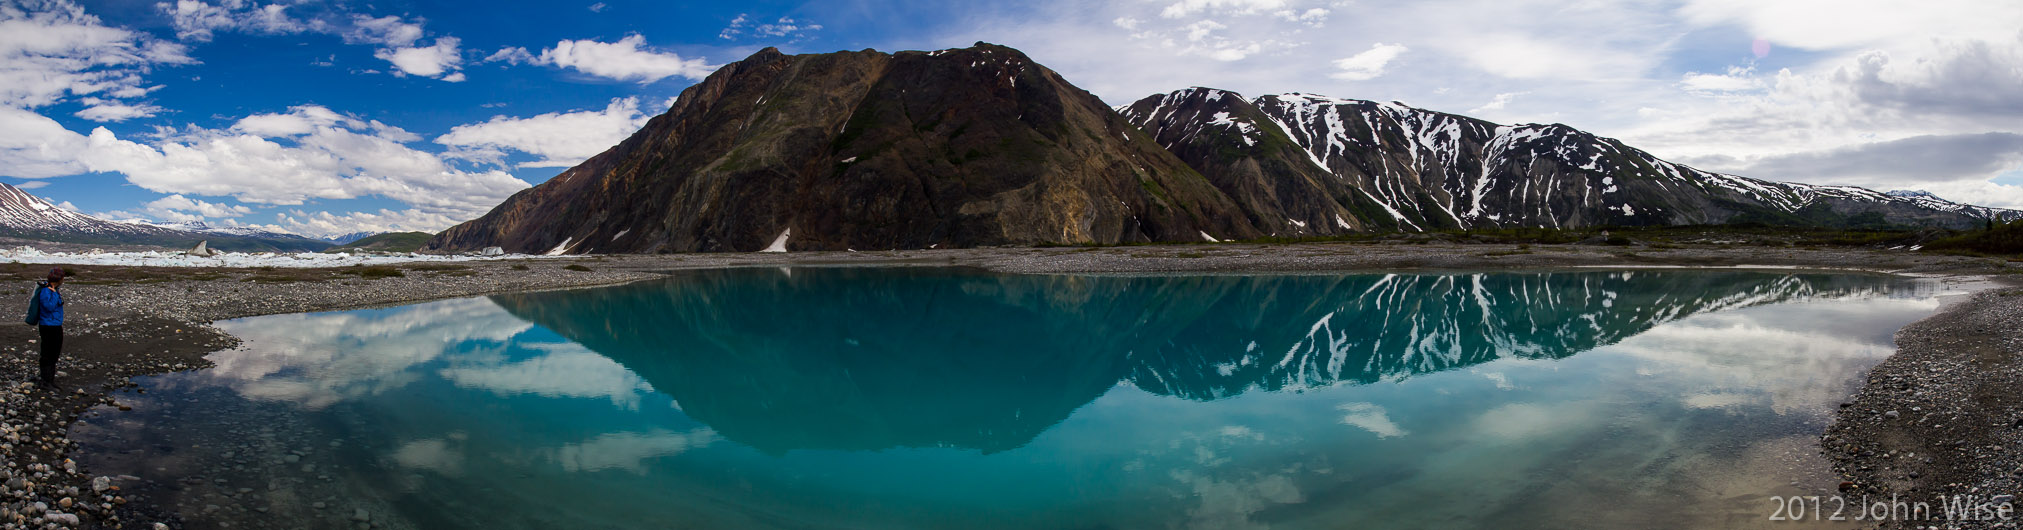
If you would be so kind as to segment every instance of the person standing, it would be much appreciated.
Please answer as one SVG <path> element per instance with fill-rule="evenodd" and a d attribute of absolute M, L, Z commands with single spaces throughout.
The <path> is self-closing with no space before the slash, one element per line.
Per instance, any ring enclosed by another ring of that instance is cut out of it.
<path fill-rule="evenodd" d="M 36 304 L 37 313 L 36 320 L 41 342 L 40 369 L 39 383 L 43 385 L 53 385 L 55 376 L 55 368 L 62 349 L 63 339 L 64 301 L 59 289 L 66 275 L 61 267 L 50 270 L 47 281 L 38 285 Z"/>

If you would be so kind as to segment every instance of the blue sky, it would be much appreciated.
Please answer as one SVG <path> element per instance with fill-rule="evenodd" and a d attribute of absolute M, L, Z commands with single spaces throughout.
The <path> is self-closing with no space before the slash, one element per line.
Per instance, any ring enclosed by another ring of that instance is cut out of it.
<path fill-rule="evenodd" d="M 2023 208 L 2023 7 L 1972 1 L 1897 2 L 1692 0 L 1571 4 L 1538 0 L 1440 0 L 1388 3 L 1329 0 L 1149 0 L 970 3 L 920 2 L 487 2 L 481 6 L 426 2 L 332 2 L 280 0 L 0 1 L 0 179 L 85 212 L 114 217 L 252 225 L 312 235 L 403 229 L 434 231 L 481 214 L 508 196 L 616 143 L 714 68 L 769 45 L 794 53 L 960 47 L 981 40 L 1017 47 L 1113 104 L 1199 84 L 1257 95 L 1292 92 L 1387 100 L 1509 123 L 1560 122 L 1624 140 L 1672 160 L 1749 176 L 1814 183 L 1926 189 L 1960 201 Z"/>

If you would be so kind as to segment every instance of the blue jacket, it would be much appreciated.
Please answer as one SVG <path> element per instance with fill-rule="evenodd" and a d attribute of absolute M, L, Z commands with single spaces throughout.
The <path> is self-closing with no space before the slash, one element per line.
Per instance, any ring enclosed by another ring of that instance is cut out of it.
<path fill-rule="evenodd" d="M 44 326 L 62 326 L 64 320 L 63 297 L 57 290 L 49 288 L 46 284 L 40 284 L 38 288 L 39 318 L 37 324 Z"/>

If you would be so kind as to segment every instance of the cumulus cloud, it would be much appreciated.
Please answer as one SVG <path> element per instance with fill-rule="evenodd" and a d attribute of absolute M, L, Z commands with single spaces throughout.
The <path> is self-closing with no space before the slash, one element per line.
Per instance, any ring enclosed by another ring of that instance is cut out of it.
<path fill-rule="evenodd" d="M 346 222 L 387 224 L 400 223 L 443 227 L 481 214 L 529 184 L 499 170 L 475 172 L 453 168 L 436 155 L 404 145 L 421 138 L 400 128 L 311 105 L 292 108 L 288 113 L 247 116 L 227 129 L 186 128 L 145 143 L 122 138 L 102 127 L 83 135 L 69 131 L 46 117 L 24 110 L 0 107 L 0 162 L 8 177 L 39 178 L 93 172 L 121 172 L 130 183 L 152 191 L 193 196 L 231 197 L 245 203 L 291 205 L 317 199 L 345 199 L 378 196 L 408 204 L 412 212 L 348 218 L 282 219 L 280 226 Z"/>
<path fill-rule="evenodd" d="M 637 98 L 612 99 L 606 109 L 559 113 L 548 113 L 526 118 L 495 116 L 488 121 L 457 126 L 434 140 L 438 144 L 463 149 L 455 152 L 467 159 L 497 162 L 505 149 L 539 156 L 541 160 L 521 164 L 521 167 L 563 167 L 572 166 L 615 145 L 637 131 L 651 116 L 641 113 Z"/>
<path fill-rule="evenodd" d="M 372 211 L 341 212 L 293 210 L 276 214 L 273 223 L 243 225 L 254 228 L 292 233 L 315 237 L 323 237 L 362 232 L 404 232 L 409 231 L 438 232 L 475 217 L 475 215 L 452 215 L 409 208 L 401 210 L 383 209 Z"/>
<path fill-rule="evenodd" d="M 1382 75 L 1386 66 L 1398 56 L 1408 51 L 1408 47 L 1398 44 L 1377 43 L 1367 50 L 1352 56 L 1334 61 L 1334 65 L 1339 71 L 1329 75 L 1334 78 L 1355 81 L 1369 80 Z"/>
<path fill-rule="evenodd" d="M 534 58 L 533 63 L 573 69 L 590 75 L 622 81 L 636 81 L 645 85 L 674 75 L 697 81 L 715 69 L 700 58 L 686 59 L 672 52 L 661 52 L 645 49 L 643 36 L 634 33 L 611 44 L 590 40 L 563 40 Z"/>
<path fill-rule="evenodd" d="M 376 51 L 375 56 L 394 65 L 397 75 L 402 74 L 438 78 L 452 82 L 463 81 L 462 73 L 454 71 L 461 67 L 462 60 L 459 39 L 445 36 L 436 38 L 433 45 L 425 47 L 384 48 Z"/>
<path fill-rule="evenodd" d="M 183 223 L 235 218 L 252 213 L 251 209 L 243 205 L 231 205 L 188 198 L 178 193 L 143 204 L 137 211 L 116 211 L 101 213 L 99 217 L 114 219 L 144 219 Z"/>

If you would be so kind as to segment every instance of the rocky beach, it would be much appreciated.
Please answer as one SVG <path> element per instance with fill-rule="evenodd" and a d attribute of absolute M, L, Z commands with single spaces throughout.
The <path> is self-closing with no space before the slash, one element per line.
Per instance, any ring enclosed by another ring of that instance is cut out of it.
<path fill-rule="evenodd" d="M 1825 451 L 1845 478 L 1841 494 L 1930 497 L 1944 494 L 2013 495 L 2022 475 L 2023 412 L 2013 403 L 2023 368 L 2014 357 L 2023 339 L 2023 299 L 2016 287 L 2023 264 L 1994 259 L 1886 251 L 1748 247 L 1709 245 L 1681 247 L 1457 244 L 1382 244 L 1203 245 L 582 257 L 395 264 L 309 269 L 165 267 L 86 265 L 72 267 L 66 346 L 57 388 L 43 390 L 31 384 L 36 349 L 32 327 L 12 326 L 0 331 L 0 403 L 5 403 L 0 442 L 7 466 L 0 473 L 0 527 L 182 528 L 182 515 L 146 496 L 159 488 L 126 476 L 102 476 L 71 461 L 70 427 L 82 413 L 114 415 L 129 407 L 117 394 L 136 376 L 203 368 L 206 355 L 239 343 L 209 323 L 250 316 L 373 307 L 498 293 L 587 287 L 647 280 L 683 269 L 815 265 L 864 266 L 960 266 L 1014 273 L 1280 273 L 1665 267 L 1722 267 L 1827 269 L 1939 276 L 1977 291 L 1896 335 L 1901 351 L 1873 371 L 1864 389 L 1841 408 L 1839 420 L 1823 438 Z M 19 282 L 10 292 L 24 297 L 47 265 L 12 264 L 0 268 Z M 331 506 L 327 517 L 358 528 L 376 527 L 367 510 Z M 242 487 L 225 493 L 235 500 L 249 500 L 262 492 Z M 217 510 L 249 510 L 260 503 L 226 501 Z"/>

